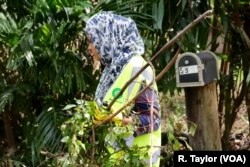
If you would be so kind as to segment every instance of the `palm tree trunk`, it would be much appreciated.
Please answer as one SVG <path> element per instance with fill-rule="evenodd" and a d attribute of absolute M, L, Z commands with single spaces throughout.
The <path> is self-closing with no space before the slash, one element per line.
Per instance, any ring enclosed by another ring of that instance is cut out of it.
<path fill-rule="evenodd" d="M 8 144 L 8 148 L 14 148 L 15 150 L 16 146 L 16 145 L 14 137 L 13 129 L 11 123 L 10 115 L 8 111 L 9 110 L 5 110 L 2 114 L 3 114 L 4 127 L 6 136 L 7 144 Z"/>

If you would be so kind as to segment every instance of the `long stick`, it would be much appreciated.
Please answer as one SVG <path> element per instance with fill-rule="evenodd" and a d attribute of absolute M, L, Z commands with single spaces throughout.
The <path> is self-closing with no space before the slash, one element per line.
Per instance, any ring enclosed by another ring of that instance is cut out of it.
<path fill-rule="evenodd" d="M 171 60 L 167 65 L 161 72 L 161 73 L 156 76 L 155 80 L 152 81 L 147 85 L 133 98 L 129 101 L 122 107 L 117 111 L 115 112 L 109 117 L 98 124 L 94 125 L 94 128 L 96 128 L 103 124 L 104 124 L 110 121 L 124 109 L 129 105 L 139 96 L 146 91 L 149 87 L 153 85 L 153 83 L 159 80 L 172 66 L 175 62 L 176 58 L 177 59 L 179 52 L 179 50 L 178 50 L 174 57 Z"/>
<path fill-rule="evenodd" d="M 173 44 L 189 30 L 192 28 L 201 21 L 207 16 L 211 14 L 212 14 L 213 11 L 212 10 L 208 10 L 190 23 L 181 31 L 173 38 L 160 49 L 145 65 L 129 80 L 126 83 L 119 92 L 109 104 L 107 107 L 107 110 L 110 110 L 112 106 L 119 97 L 121 95 L 122 95 L 125 90 L 130 84 L 133 80 L 137 78 L 150 64 L 150 62 L 151 62 L 156 58 L 164 51 L 168 48 Z"/>
<path fill-rule="evenodd" d="M 212 10 L 209 10 L 207 11 L 194 20 L 189 24 L 173 38 L 167 43 L 150 59 L 148 63 L 147 63 L 129 80 L 128 80 L 119 93 L 118 93 L 107 107 L 108 110 L 111 110 L 110 109 L 114 103 L 118 98 L 125 90 L 133 80 L 139 76 L 150 64 L 149 62 L 150 62 L 160 55 L 160 53 L 167 49 L 169 47 L 174 43 L 188 31 L 201 21 L 207 16 L 211 14 L 212 14 Z M 104 120 L 100 123 L 95 125 L 94 128 L 99 127 L 99 126 L 108 122 L 117 115 L 131 103 L 140 95 L 153 84 L 154 81 L 153 81 L 148 85 L 140 92 L 133 98 L 122 107 L 111 115 L 110 117 Z M 163 70 L 160 74 L 159 73 L 155 79 L 155 81 L 159 80 L 170 68 L 174 63 L 177 57 L 177 55 L 175 55 L 175 56 L 170 62 Z"/>

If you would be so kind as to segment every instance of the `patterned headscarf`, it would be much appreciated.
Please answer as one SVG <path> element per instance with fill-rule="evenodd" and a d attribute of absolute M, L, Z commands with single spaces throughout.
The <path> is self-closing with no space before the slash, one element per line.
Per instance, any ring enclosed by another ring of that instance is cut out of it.
<path fill-rule="evenodd" d="M 99 54 L 101 58 L 101 62 L 105 67 L 101 76 L 100 81 L 95 94 L 97 100 L 102 101 L 109 88 L 110 88 L 121 72 L 123 68 L 133 56 L 138 55 L 142 55 L 144 52 L 144 44 L 142 39 L 139 34 L 138 30 L 135 23 L 132 19 L 128 18 L 115 14 L 111 12 L 99 12 L 93 16 L 87 21 L 85 29 L 86 34 L 90 37 L 91 42 L 93 43 Z"/>

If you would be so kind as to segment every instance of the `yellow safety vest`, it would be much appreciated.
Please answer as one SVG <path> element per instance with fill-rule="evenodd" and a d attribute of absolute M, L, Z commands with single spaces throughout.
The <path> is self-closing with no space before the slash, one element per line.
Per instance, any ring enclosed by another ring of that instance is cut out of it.
<path fill-rule="evenodd" d="M 103 102 L 107 102 L 109 104 L 113 99 L 119 92 L 128 80 L 136 74 L 146 63 L 146 61 L 139 55 L 131 58 L 131 59 L 123 69 L 122 71 L 116 80 L 107 92 L 103 100 Z M 144 83 L 149 84 L 153 79 L 154 74 L 152 68 L 149 66 L 129 85 L 123 93 L 116 101 L 113 105 L 112 107 L 116 111 L 122 107 L 129 101 L 136 96 L 140 89 L 141 88 L 141 84 Z M 151 141 L 153 141 L 153 146 L 157 146 L 152 149 L 153 156 L 159 156 L 161 141 L 161 127 L 158 127 L 160 128 L 152 133 L 151 133 L 140 135 L 134 138 L 133 145 L 136 145 L 140 147 L 146 146 L 150 146 L 151 145 Z M 128 113 L 130 112 L 132 106 L 128 106 L 123 112 Z M 157 162 L 153 164 L 153 166 L 158 167 L 160 162 L 160 158 L 158 158 Z M 122 112 L 115 117 L 121 119 L 122 119 Z M 157 86 L 155 82 L 152 87 L 156 90 L 157 90 Z"/>

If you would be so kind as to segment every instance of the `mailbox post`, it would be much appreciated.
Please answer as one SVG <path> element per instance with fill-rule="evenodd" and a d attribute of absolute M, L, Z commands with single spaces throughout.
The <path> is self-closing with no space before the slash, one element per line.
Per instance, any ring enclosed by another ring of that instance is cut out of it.
<path fill-rule="evenodd" d="M 196 124 L 197 128 L 194 136 L 190 136 L 190 144 L 194 150 L 221 150 L 221 134 L 220 132 L 218 115 L 217 100 L 216 85 L 215 81 L 219 78 L 217 64 L 217 59 L 214 53 L 208 51 L 204 51 L 197 54 L 189 52 L 184 53 L 180 55 L 177 59 L 175 64 L 176 74 L 176 79 L 177 87 L 183 87 L 185 92 L 186 111 L 187 115 L 188 122 L 188 127 L 190 127 L 190 122 Z"/>

